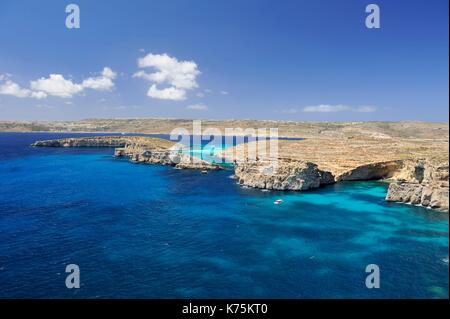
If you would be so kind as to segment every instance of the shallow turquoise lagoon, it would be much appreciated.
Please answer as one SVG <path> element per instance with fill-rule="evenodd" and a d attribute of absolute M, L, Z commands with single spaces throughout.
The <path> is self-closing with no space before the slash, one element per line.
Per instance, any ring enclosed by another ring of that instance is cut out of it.
<path fill-rule="evenodd" d="M 2 134 L 0 140 L 3 154 L 0 158 L 0 297 L 121 298 L 222 298 L 226 297 L 281 298 L 448 298 L 448 215 L 418 207 L 384 202 L 387 186 L 384 182 L 363 182 L 343 183 L 308 192 L 271 192 L 242 188 L 231 177 L 232 171 L 214 172 L 204 175 L 197 171 L 177 170 L 167 167 L 134 164 L 112 158 L 112 150 L 34 149 L 27 146 L 36 139 L 59 137 L 53 134 Z M 65 287 L 65 266 L 71 263 L 79 265 L 81 272 L 81 289 L 70 290 Z M 365 285 L 365 266 L 377 263 L 381 272 L 381 289 L 367 289 Z M 276 199 L 283 199 L 282 205 L 273 205 Z"/>

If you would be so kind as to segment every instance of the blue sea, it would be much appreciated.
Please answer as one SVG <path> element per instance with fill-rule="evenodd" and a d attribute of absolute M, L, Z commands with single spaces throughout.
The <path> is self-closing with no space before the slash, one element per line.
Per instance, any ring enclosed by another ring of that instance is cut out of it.
<path fill-rule="evenodd" d="M 204 175 L 197 171 L 179 170 L 164 166 L 136 164 L 113 158 L 113 149 L 69 149 L 28 147 L 35 140 L 75 136 L 87 136 L 93 134 L 0 133 L 0 298 L 308 298 L 448 298 L 449 274 L 449 215 L 419 207 L 385 202 L 387 184 L 383 182 L 346 182 L 307 192 L 276 192 L 242 188 L 231 177 L 233 172 L 229 170 L 214 172 Z M 81 289 L 67 289 L 65 268 L 70 263 L 80 267 Z M 380 270 L 380 288 L 368 289 L 365 284 L 368 264 L 377 264 Z M 282 205 L 273 205 L 276 199 L 283 199 Z"/>

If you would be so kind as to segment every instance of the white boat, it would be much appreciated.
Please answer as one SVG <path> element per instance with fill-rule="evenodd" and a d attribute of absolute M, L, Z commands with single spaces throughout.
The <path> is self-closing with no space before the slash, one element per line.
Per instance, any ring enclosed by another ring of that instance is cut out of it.
<path fill-rule="evenodd" d="M 283 203 L 283 200 L 279 199 L 275 201 L 274 202 L 275 205 L 279 205 L 279 204 Z"/>

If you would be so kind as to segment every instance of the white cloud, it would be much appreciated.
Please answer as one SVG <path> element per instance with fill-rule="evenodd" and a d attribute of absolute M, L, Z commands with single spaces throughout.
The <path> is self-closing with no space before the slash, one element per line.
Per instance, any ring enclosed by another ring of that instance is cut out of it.
<path fill-rule="evenodd" d="M 377 109 L 376 107 L 370 106 L 361 106 L 355 109 L 357 110 L 355 111 L 365 113 L 375 112 Z"/>
<path fill-rule="evenodd" d="M 47 97 L 47 94 L 43 92 L 34 92 L 28 89 L 21 88 L 18 84 L 10 80 L 6 80 L 6 82 L 2 84 L 0 84 L 0 95 L 9 95 L 21 98 L 32 97 L 32 98 L 41 99 Z"/>
<path fill-rule="evenodd" d="M 202 103 L 198 104 L 189 105 L 185 108 L 192 110 L 204 111 L 208 110 L 208 106 L 204 104 L 200 104 Z"/>
<path fill-rule="evenodd" d="M 277 111 L 284 114 L 295 114 L 300 112 L 315 113 L 324 113 L 347 112 L 354 112 L 365 113 L 376 112 L 379 108 L 372 106 L 362 106 L 354 107 L 346 105 L 334 105 L 323 104 L 319 105 L 313 106 L 308 106 L 301 108 L 292 108 L 284 109 Z"/>
<path fill-rule="evenodd" d="M 197 94 L 196 92 L 196 96 L 200 98 L 204 97 L 206 95 L 202 92 L 198 92 Z"/>
<path fill-rule="evenodd" d="M 85 80 L 81 84 L 83 88 L 90 88 L 96 90 L 103 91 L 107 91 L 111 90 L 114 86 L 114 84 L 113 80 L 116 78 L 117 74 L 109 68 L 105 67 L 103 70 L 101 75 L 96 77 L 91 77 Z"/>
<path fill-rule="evenodd" d="M 307 106 L 303 108 L 303 112 L 329 113 L 332 112 L 346 112 L 344 111 L 353 112 L 363 112 L 365 113 L 370 112 L 374 112 L 378 109 L 375 107 L 369 106 L 365 106 L 353 107 L 345 105 L 336 105 L 320 104 L 322 105 L 312 106 Z"/>
<path fill-rule="evenodd" d="M 30 82 L 30 88 L 35 91 L 45 92 L 46 94 L 59 97 L 66 98 L 70 98 L 74 95 L 81 92 L 83 90 L 83 86 L 79 84 L 75 84 L 70 80 L 65 79 L 61 74 L 50 74 L 48 78 L 41 78 L 37 80 Z"/>
<path fill-rule="evenodd" d="M 148 96 L 153 98 L 178 101 L 186 99 L 186 91 L 182 89 L 179 89 L 175 87 L 171 87 L 163 89 L 158 89 L 154 83 L 149 89 L 147 93 Z"/>
<path fill-rule="evenodd" d="M 230 93 L 226 91 L 221 91 L 219 92 L 223 95 L 227 95 Z"/>
<path fill-rule="evenodd" d="M 10 95 L 18 97 L 27 97 L 30 95 L 30 91 L 26 89 L 21 88 L 17 83 L 10 81 L 12 80 L 7 80 L 6 82 L 0 85 L 0 94 L 3 95 Z"/>
<path fill-rule="evenodd" d="M 132 77 L 141 78 L 149 81 L 154 82 L 148 91 L 147 95 L 154 98 L 174 100 L 184 100 L 186 97 L 186 91 L 191 90 L 198 87 L 196 79 L 200 72 L 196 63 L 192 61 L 178 61 L 177 59 L 166 54 L 153 54 L 149 53 L 145 57 L 138 59 L 138 67 L 142 69 L 147 68 L 151 68 L 155 70 L 155 72 L 151 73 L 141 70 L 135 73 Z M 163 84 L 170 86 L 168 88 L 160 89 L 156 88 L 156 84 L 164 85 Z"/>
<path fill-rule="evenodd" d="M 38 99 L 42 99 L 47 97 L 48 95 L 47 93 L 40 91 L 34 92 L 36 91 L 30 91 L 30 97 Z"/>
<path fill-rule="evenodd" d="M 29 97 L 39 99 L 45 98 L 48 96 L 54 96 L 64 98 L 70 98 L 88 88 L 91 89 L 101 91 L 111 90 L 114 86 L 114 80 L 117 74 L 109 68 L 105 67 L 100 75 L 95 77 L 90 77 L 84 80 L 80 83 L 74 83 L 72 80 L 64 78 L 64 76 L 60 74 L 50 74 L 48 78 L 43 77 L 39 79 L 30 82 L 30 89 L 21 88 L 17 83 L 13 82 L 3 75 L 0 79 L 0 81 L 6 80 L 6 82 L 0 85 L 0 94 L 6 95 L 10 95 L 22 98 Z"/>
<path fill-rule="evenodd" d="M 307 106 L 303 108 L 303 111 L 306 112 L 317 112 L 321 113 L 334 112 L 339 112 L 346 111 L 350 109 L 348 106 L 342 105 L 332 105 L 320 104 L 322 105 L 312 106 Z"/>

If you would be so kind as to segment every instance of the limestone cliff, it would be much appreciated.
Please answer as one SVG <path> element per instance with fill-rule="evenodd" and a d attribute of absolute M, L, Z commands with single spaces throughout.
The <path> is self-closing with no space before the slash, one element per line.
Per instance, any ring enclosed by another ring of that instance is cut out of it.
<path fill-rule="evenodd" d="M 103 148 L 101 147 L 110 148 L 125 147 L 125 145 L 133 145 L 145 147 L 153 149 L 168 149 L 174 145 L 175 143 L 165 140 L 157 138 L 138 136 L 99 136 L 95 137 L 91 137 L 69 138 L 50 140 L 37 141 L 31 145 L 37 147 L 84 147 Z"/>
<path fill-rule="evenodd" d="M 261 157 L 257 160 L 249 161 L 244 152 L 240 152 L 240 156 L 234 157 L 235 165 L 235 175 L 241 185 L 264 189 L 301 191 L 316 188 L 322 185 L 343 181 L 386 179 L 391 181 L 385 200 L 425 206 L 441 211 L 449 212 L 449 170 L 448 159 L 445 161 L 445 149 L 435 150 L 428 155 L 436 154 L 440 156 L 417 159 L 418 152 L 415 148 L 413 157 L 405 158 L 412 149 L 404 147 L 401 154 L 397 154 L 393 151 L 387 154 L 375 143 L 351 148 L 353 141 L 345 144 L 333 143 L 317 143 L 313 141 L 306 145 L 303 140 L 289 143 L 292 154 L 291 158 L 284 157 L 272 159 L 268 157 Z M 115 156 L 130 158 L 133 162 L 142 163 L 168 165 L 178 168 L 185 168 L 205 170 L 221 169 L 218 165 L 178 152 L 175 143 L 161 139 L 146 137 L 113 137 L 72 138 L 37 142 L 32 146 L 43 147 L 115 147 Z M 294 154 L 303 148 L 303 158 L 313 157 L 313 160 L 302 159 Z M 286 150 L 282 144 L 283 154 L 288 154 Z M 232 159 L 226 152 L 222 156 Z M 247 145 L 239 145 L 236 149 L 242 148 Z"/>
<path fill-rule="evenodd" d="M 115 148 L 115 157 L 126 157 L 130 158 L 132 162 L 141 163 L 168 165 L 181 169 L 189 169 L 212 170 L 217 170 L 221 169 L 219 166 L 189 155 L 181 153 L 174 149 L 162 150 L 154 150 L 135 144 L 128 144 L 121 148 Z"/>
<path fill-rule="evenodd" d="M 385 200 L 425 206 L 444 212 L 449 212 L 449 176 L 448 163 L 440 164 L 434 164 L 426 160 L 410 160 L 373 163 L 356 167 L 337 176 L 327 171 L 321 169 L 314 163 L 298 160 L 281 159 L 277 161 L 264 160 L 256 161 L 241 161 L 235 163 L 235 175 L 241 185 L 257 188 L 276 190 L 291 190 L 302 191 L 319 187 L 325 184 L 343 181 L 386 179 L 391 181 Z"/>
<path fill-rule="evenodd" d="M 389 162 L 370 163 L 372 164 L 361 165 L 347 171 L 337 176 L 336 179 L 338 181 L 345 181 L 368 180 L 373 180 L 389 178 L 393 176 L 402 166 L 402 161 L 387 161 Z"/>
<path fill-rule="evenodd" d="M 137 163 L 157 164 L 175 166 L 176 168 L 185 169 L 216 170 L 221 168 L 218 165 L 212 164 L 197 158 L 184 154 L 178 152 L 175 143 L 165 140 L 157 138 L 136 136 L 103 136 L 99 137 L 67 138 L 65 139 L 38 141 L 31 145 L 35 147 L 104 147 L 115 148 L 115 157 L 126 157 Z"/>
<path fill-rule="evenodd" d="M 240 162 L 235 164 L 235 175 L 240 184 L 251 187 L 276 190 L 305 190 L 313 188 L 317 188 L 324 184 L 334 183 L 334 179 L 331 173 L 319 170 L 317 166 L 311 162 L 286 160 L 272 161 L 268 160 L 266 161 Z"/>
<path fill-rule="evenodd" d="M 442 211 L 449 212 L 449 168 L 448 163 L 433 163 L 427 160 L 411 160 L 404 162 L 401 168 L 393 176 L 394 182 L 390 184 L 386 198 L 387 201 L 392 201 L 420 205 Z"/>

